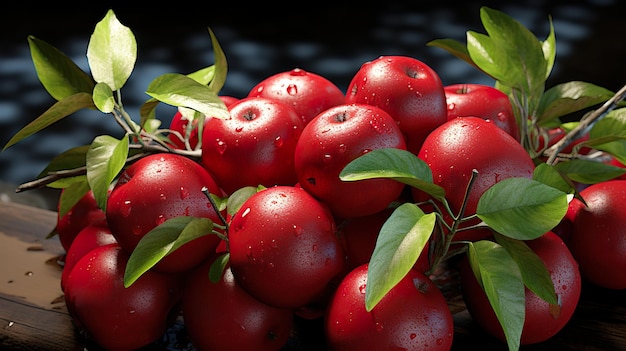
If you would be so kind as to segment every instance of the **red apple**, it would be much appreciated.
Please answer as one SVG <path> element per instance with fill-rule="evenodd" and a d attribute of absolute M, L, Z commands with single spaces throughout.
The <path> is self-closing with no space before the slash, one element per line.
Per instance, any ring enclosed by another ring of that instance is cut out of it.
<path fill-rule="evenodd" d="M 417 154 L 425 137 L 437 127 L 447 121 L 446 100 L 442 82 L 439 76 L 433 69 L 423 62 L 415 58 L 402 56 L 382 56 L 374 60 L 363 64 L 353 77 L 348 87 L 346 95 L 346 103 L 361 103 L 376 106 L 384 110 L 394 119 L 405 136 L 408 150 Z"/>
<path fill-rule="evenodd" d="M 483 118 L 492 122 L 519 141 L 520 137 L 519 128 L 508 95 L 494 87 L 480 84 L 465 83 L 467 84 L 455 84 L 444 86 L 447 104 L 448 120 L 458 117 L 470 116 Z"/>

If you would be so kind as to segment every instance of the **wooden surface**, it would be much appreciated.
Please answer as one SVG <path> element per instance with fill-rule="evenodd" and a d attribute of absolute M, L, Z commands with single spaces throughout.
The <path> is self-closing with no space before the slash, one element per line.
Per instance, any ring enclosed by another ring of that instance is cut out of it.
<path fill-rule="evenodd" d="M 58 263 L 64 252 L 57 238 L 45 239 L 54 228 L 57 213 L 11 202 L 0 202 L 0 258 L 2 265 L 0 271 L 0 350 L 42 350 L 61 351 L 84 350 L 86 346 L 74 326 L 65 306 L 60 286 L 61 267 Z M 626 350 L 626 291 L 615 291 L 603 289 L 584 284 L 580 303 L 570 323 L 559 334 L 547 341 L 539 344 L 522 346 L 520 350 L 596 350 L 600 351 L 615 350 Z M 455 290 L 455 278 L 453 273 L 449 280 L 452 287 L 447 287 L 450 308 L 454 315 L 455 325 L 455 336 L 453 350 L 507 350 L 506 345 L 483 333 L 473 321 L 465 308 L 459 292 Z M 320 321 L 301 321 L 298 325 L 301 340 L 285 346 L 290 350 L 323 350 L 320 334 Z M 170 349 L 161 344 L 146 349 Z"/>

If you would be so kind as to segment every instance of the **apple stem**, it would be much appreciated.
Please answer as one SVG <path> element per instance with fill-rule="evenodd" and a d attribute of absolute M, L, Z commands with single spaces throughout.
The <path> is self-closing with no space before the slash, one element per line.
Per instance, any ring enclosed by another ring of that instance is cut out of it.
<path fill-rule="evenodd" d="M 605 102 L 602 106 L 591 113 L 583 117 L 578 125 L 564 136 L 563 138 L 544 151 L 544 155 L 548 156 L 547 164 L 554 165 L 558 160 L 559 152 L 563 150 L 568 145 L 578 138 L 582 136 L 590 130 L 596 122 L 603 118 L 618 105 L 618 103 L 626 97 L 626 85 L 624 85 L 615 95 Z"/>
<path fill-rule="evenodd" d="M 225 226 L 226 232 L 228 232 L 228 226 L 229 228 L 228 222 L 219 209 L 218 205 L 217 204 L 209 192 L 207 187 L 203 187 L 201 191 L 202 191 L 207 198 L 223 225 Z"/>

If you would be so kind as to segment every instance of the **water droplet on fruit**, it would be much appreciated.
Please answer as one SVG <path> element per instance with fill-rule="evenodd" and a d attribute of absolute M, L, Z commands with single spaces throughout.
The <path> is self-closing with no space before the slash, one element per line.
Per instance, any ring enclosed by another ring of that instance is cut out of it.
<path fill-rule="evenodd" d="M 160 200 L 163 201 L 167 201 L 167 196 L 165 194 L 161 193 L 159 196 Z"/>
<path fill-rule="evenodd" d="M 451 103 L 447 105 L 447 109 L 450 111 L 453 111 L 456 107 L 457 106 L 453 103 Z"/>
<path fill-rule="evenodd" d="M 274 141 L 274 145 L 278 148 L 282 147 L 284 143 L 283 139 L 279 136 L 277 136 Z"/>
<path fill-rule="evenodd" d="M 264 86 L 259 86 L 256 91 L 258 95 L 259 94 L 262 93 L 264 89 Z"/>
<path fill-rule="evenodd" d="M 142 232 L 142 227 L 138 225 L 134 225 L 132 229 L 132 234 L 137 235 L 141 235 L 143 231 Z"/>
<path fill-rule="evenodd" d="M 496 118 L 500 121 L 502 122 L 506 121 L 507 117 L 506 116 L 503 112 L 500 112 L 498 113 Z"/>
<path fill-rule="evenodd" d="M 418 91 L 415 92 L 416 97 L 421 98 L 423 96 L 422 92 L 418 90 Z"/>
<path fill-rule="evenodd" d="M 295 76 L 305 76 L 307 73 L 308 72 L 300 68 L 295 68 L 291 70 L 290 75 Z"/>
<path fill-rule="evenodd" d="M 242 212 L 241 218 L 242 216 L 242 218 L 246 216 L 250 213 L 251 209 L 252 208 L 248 207 Z"/>
<path fill-rule="evenodd" d="M 294 232 L 294 233 L 296 236 L 300 236 L 303 232 L 303 229 L 300 227 L 294 224 L 293 226 Z"/>
<path fill-rule="evenodd" d="M 124 217 L 128 217 L 131 213 L 132 207 L 131 202 L 130 200 L 126 200 L 121 204 L 120 209 L 121 215 Z"/>
<path fill-rule="evenodd" d="M 439 338 L 436 340 L 436 344 L 438 345 L 442 345 L 444 342 L 445 341 L 441 338 Z"/>
<path fill-rule="evenodd" d="M 235 132 L 241 132 L 243 130 L 243 126 L 238 126 L 235 128 Z"/>
<path fill-rule="evenodd" d="M 227 146 L 227 144 L 223 141 L 219 139 L 216 139 L 216 148 L 220 155 L 223 155 L 226 150 Z"/>
<path fill-rule="evenodd" d="M 158 226 L 165 222 L 165 216 L 162 214 L 158 216 L 156 220 L 156 225 Z"/>
<path fill-rule="evenodd" d="M 328 154 L 325 154 L 321 157 L 323 157 L 323 162 L 326 166 L 330 166 L 328 165 L 332 164 L 333 159 L 332 155 Z"/>
<path fill-rule="evenodd" d="M 287 88 L 287 93 L 292 96 L 294 96 L 298 94 L 298 89 L 296 85 L 294 84 L 289 84 L 289 86 Z"/>
<path fill-rule="evenodd" d="M 411 333 L 409 337 L 411 340 L 415 339 L 417 336 L 417 334 L 415 333 Z"/>
<path fill-rule="evenodd" d="M 359 291 L 361 294 L 365 294 L 366 292 L 366 284 L 363 284 L 359 286 Z"/>
<path fill-rule="evenodd" d="M 376 322 L 375 325 L 376 331 L 381 332 L 383 331 L 384 327 L 382 323 L 378 322 Z"/>
<path fill-rule="evenodd" d="M 180 196 L 182 200 L 186 199 L 190 194 L 189 190 L 188 190 L 181 186 L 180 189 Z"/>

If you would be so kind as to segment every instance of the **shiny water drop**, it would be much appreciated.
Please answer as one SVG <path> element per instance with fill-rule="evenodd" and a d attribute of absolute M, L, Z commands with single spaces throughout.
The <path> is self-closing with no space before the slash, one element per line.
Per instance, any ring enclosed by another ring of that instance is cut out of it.
<path fill-rule="evenodd" d="M 298 94 L 298 89 L 296 85 L 294 84 L 289 84 L 289 86 L 287 88 L 287 94 L 294 96 Z"/>
<path fill-rule="evenodd" d="M 138 225 L 134 225 L 132 228 L 132 234 L 137 235 L 141 235 L 143 232 L 142 227 Z"/>
<path fill-rule="evenodd" d="M 185 187 L 181 186 L 180 189 L 180 196 L 181 200 L 185 200 L 190 194 L 189 189 L 188 191 Z"/>
<path fill-rule="evenodd" d="M 223 141 L 219 139 L 216 139 L 216 148 L 220 155 L 223 155 L 227 148 L 227 144 Z"/>
<path fill-rule="evenodd" d="M 235 132 L 241 132 L 243 130 L 243 126 L 238 126 L 235 128 Z"/>
<path fill-rule="evenodd" d="M 126 200 L 121 204 L 120 209 L 121 214 L 123 217 L 127 217 L 131 214 L 132 210 L 132 205 L 130 200 Z"/>
<path fill-rule="evenodd" d="M 342 142 L 339 146 L 339 152 L 341 153 L 345 153 L 347 149 L 347 146 L 343 143 Z"/>
<path fill-rule="evenodd" d="M 165 216 L 162 214 L 158 216 L 155 222 L 156 226 L 158 226 L 164 223 L 165 221 Z"/>
<path fill-rule="evenodd" d="M 361 294 L 365 294 L 366 292 L 366 284 L 363 284 L 359 286 L 359 291 Z"/>
<path fill-rule="evenodd" d="M 278 148 L 282 147 L 284 143 L 284 140 L 279 136 L 277 136 L 274 140 L 274 145 Z"/>

